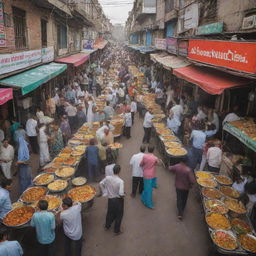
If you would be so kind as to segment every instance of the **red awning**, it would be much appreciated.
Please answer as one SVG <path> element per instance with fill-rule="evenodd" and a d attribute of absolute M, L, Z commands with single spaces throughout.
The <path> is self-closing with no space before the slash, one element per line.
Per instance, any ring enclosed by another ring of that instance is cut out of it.
<path fill-rule="evenodd" d="M 8 101 L 12 99 L 13 99 L 13 89 L 11 88 L 0 88 L 0 105 L 2 105 Z"/>
<path fill-rule="evenodd" d="M 231 75 L 227 73 L 204 67 L 188 66 L 187 67 L 179 68 L 173 70 L 173 74 L 180 78 L 181 78 L 197 85 L 203 89 L 203 90 L 212 95 L 221 94 L 225 89 L 243 85 L 250 83 L 249 79 L 239 77 Z"/>
<path fill-rule="evenodd" d="M 79 54 L 75 54 L 67 57 L 61 58 L 56 60 L 56 62 L 71 64 L 72 64 L 76 67 L 84 63 L 89 59 L 89 55 L 87 54 L 81 53 L 77 53 Z"/>

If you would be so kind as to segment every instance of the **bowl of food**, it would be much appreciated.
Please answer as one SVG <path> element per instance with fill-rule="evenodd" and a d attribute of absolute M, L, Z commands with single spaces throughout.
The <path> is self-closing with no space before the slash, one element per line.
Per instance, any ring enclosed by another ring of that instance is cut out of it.
<path fill-rule="evenodd" d="M 67 188 L 68 184 L 68 182 L 66 180 L 58 179 L 56 180 L 49 184 L 48 184 L 47 188 L 48 186 L 49 191 L 54 192 L 61 192 Z"/>
<path fill-rule="evenodd" d="M 207 188 L 203 187 L 201 191 L 202 191 L 202 195 L 208 199 L 218 199 L 218 200 L 222 198 L 223 196 L 223 195 L 218 189 L 212 188 Z"/>
<path fill-rule="evenodd" d="M 229 208 L 228 209 L 235 213 L 240 214 L 244 214 L 246 213 L 246 209 L 242 202 L 239 201 L 235 199 L 227 198 L 224 201 L 225 205 Z"/>
<path fill-rule="evenodd" d="M 231 229 L 231 225 L 229 219 L 224 215 L 217 213 L 210 213 L 206 215 L 205 218 L 208 225 L 209 226 L 213 229 L 218 229 L 227 230 Z"/>
<path fill-rule="evenodd" d="M 34 178 L 33 183 L 36 185 L 47 185 L 53 181 L 54 179 L 54 175 L 49 173 L 44 173 L 40 174 Z"/>
<path fill-rule="evenodd" d="M 87 180 L 85 177 L 76 177 L 72 179 L 72 184 L 75 186 L 81 186 L 86 184 Z"/>
<path fill-rule="evenodd" d="M 233 182 L 232 181 L 229 177 L 222 175 L 215 175 L 215 178 L 219 184 L 224 185 L 232 185 Z"/>
<path fill-rule="evenodd" d="M 211 212 L 222 214 L 226 214 L 228 212 L 228 208 L 222 201 L 214 199 L 209 199 L 211 200 L 205 200 L 204 204 L 206 209 L 210 211 Z"/>
<path fill-rule="evenodd" d="M 231 225 L 233 230 L 238 234 L 244 234 L 251 233 L 252 231 L 252 229 L 250 225 L 245 221 L 239 218 L 235 218 L 231 219 Z"/>
<path fill-rule="evenodd" d="M 28 223 L 31 219 L 35 211 L 35 210 L 33 207 L 29 206 L 23 206 L 16 208 L 7 213 L 3 219 L 3 224 L 9 227 L 17 227 L 22 226 Z"/>
<path fill-rule="evenodd" d="M 212 179 L 215 177 L 210 173 L 205 171 L 196 171 L 195 174 L 197 178 L 201 178 Z"/>
<path fill-rule="evenodd" d="M 65 179 L 70 177 L 74 175 L 75 171 L 76 170 L 72 167 L 65 167 L 58 169 L 55 173 L 56 176 L 60 178 L 64 178 Z"/>
<path fill-rule="evenodd" d="M 200 186 L 209 188 L 213 188 L 217 187 L 217 183 L 214 179 L 208 178 L 199 178 L 198 177 L 197 182 Z"/>
<path fill-rule="evenodd" d="M 39 200 L 47 193 L 47 189 L 44 187 L 39 186 L 41 187 L 35 186 L 37 187 L 31 187 L 24 191 L 19 199 L 26 203 L 32 203 Z"/>
<path fill-rule="evenodd" d="M 48 209 L 46 210 L 51 211 L 57 210 L 60 207 L 62 202 L 60 198 L 56 196 L 52 195 L 47 195 L 43 197 L 42 196 L 41 200 L 46 200 L 48 203 Z"/>
<path fill-rule="evenodd" d="M 73 188 L 68 192 L 68 196 L 72 198 L 72 200 L 77 201 L 83 203 L 87 202 L 93 199 L 96 193 L 96 191 L 94 187 L 88 185 L 84 185 L 82 186 L 81 186 Z"/>
<path fill-rule="evenodd" d="M 225 196 L 237 199 L 238 198 L 240 197 L 240 193 L 236 190 L 233 188 L 229 186 L 222 186 L 221 185 L 220 190 Z"/>
<path fill-rule="evenodd" d="M 219 247 L 225 250 L 232 251 L 237 249 L 238 247 L 238 245 L 237 240 L 235 236 L 232 232 L 225 230 L 215 230 L 211 233 L 211 237 L 214 243 Z"/>
<path fill-rule="evenodd" d="M 256 253 L 256 237 L 254 235 L 250 234 L 243 234 L 239 236 L 239 241 L 241 245 L 242 248 L 247 251 L 251 253 Z"/>

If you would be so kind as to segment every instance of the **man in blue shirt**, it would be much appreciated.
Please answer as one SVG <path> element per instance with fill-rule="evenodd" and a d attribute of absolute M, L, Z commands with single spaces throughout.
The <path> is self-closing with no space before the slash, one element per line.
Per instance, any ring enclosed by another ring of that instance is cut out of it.
<path fill-rule="evenodd" d="M 40 200 L 38 204 L 38 207 L 40 211 L 35 213 L 34 214 L 31 221 L 31 226 L 36 228 L 37 239 L 39 243 L 38 251 L 38 255 L 43 256 L 55 256 L 54 251 L 55 229 L 55 217 L 53 213 L 49 212 L 47 212 L 48 206 L 48 202 L 45 200 Z"/>
<path fill-rule="evenodd" d="M 4 219 L 3 218 L 12 208 L 12 206 L 10 198 L 9 191 L 11 187 L 12 180 L 10 179 L 3 179 L 1 183 L 0 192 L 0 219 Z"/>
<path fill-rule="evenodd" d="M 196 168 L 197 164 L 200 164 L 202 159 L 203 149 L 204 144 L 206 140 L 206 135 L 203 130 L 204 130 L 204 123 L 200 121 L 197 121 L 194 126 L 194 128 L 192 131 L 190 138 L 192 141 L 192 145 L 190 161 L 190 167 L 193 171 Z"/>
<path fill-rule="evenodd" d="M 7 256 L 19 256 L 23 255 L 23 251 L 18 241 L 8 241 L 7 236 L 7 230 L 5 227 L 1 227 L 0 232 L 0 255 Z"/>

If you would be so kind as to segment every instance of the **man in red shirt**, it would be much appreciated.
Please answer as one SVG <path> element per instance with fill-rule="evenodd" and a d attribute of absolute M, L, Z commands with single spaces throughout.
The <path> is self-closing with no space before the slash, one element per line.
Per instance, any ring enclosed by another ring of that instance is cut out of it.
<path fill-rule="evenodd" d="M 175 173 L 175 183 L 177 198 L 177 203 L 178 217 L 181 221 L 183 217 L 183 214 L 186 204 L 189 192 L 189 190 L 195 182 L 195 178 L 193 173 L 191 169 L 187 166 L 186 161 L 187 163 L 187 159 L 183 159 L 182 158 L 180 163 L 173 166 L 169 166 L 169 170 Z"/>

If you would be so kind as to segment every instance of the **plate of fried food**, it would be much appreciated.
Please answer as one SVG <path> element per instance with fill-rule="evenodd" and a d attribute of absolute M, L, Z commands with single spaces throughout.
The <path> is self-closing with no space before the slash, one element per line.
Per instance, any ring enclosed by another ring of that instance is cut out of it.
<path fill-rule="evenodd" d="M 221 199 L 223 195 L 218 189 L 212 188 L 207 188 L 205 187 L 201 189 L 203 196 L 209 199 Z"/>
<path fill-rule="evenodd" d="M 165 142 L 165 141 L 168 142 L 174 142 L 178 140 L 176 136 L 174 135 L 164 135 L 160 136 L 160 139 Z"/>
<path fill-rule="evenodd" d="M 235 199 L 227 198 L 224 200 L 225 205 L 230 209 L 228 210 L 230 210 L 238 214 L 244 214 L 246 213 L 246 209 L 242 202 Z"/>
<path fill-rule="evenodd" d="M 250 234 L 243 234 L 239 236 L 239 241 L 240 243 L 242 248 L 247 251 L 252 253 L 256 253 L 256 237 L 254 235 Z"/>
<path fill-rule="evenodd" d="M 239 218 L 233 218 L 231 221 L 231 225 L 233 230 L 238 234 L 244 234 L 251 233 L 252 231 L 252 229 L 249 224 L 245 221 Z"/>
<path fill-rule="evenodd" d="M 47 185 L 53 181 L 54 179 L 54 175 L 52 174 L 47 173 L 43 173 L 41 174 L 40 174 L 34 178 L 33 183 L 36 185 Z"/>
<path fill-rule="evenodd" d="M 166 128 L 156 128 L 156 132 L 161 135 L 172 135 L 172 133 L 170 129 Z"/>
<path fill-rule="evenodd" d="M 207 209 L 212 212 L 222 214 L 226 214 L 228 212 L 228 208 L 227 207 L 222 201 L 214 199 L 209 199 L 211 200 L 205 200 L 204 204 L 206 208 Z"/>
<path fill-rule="evenodd" d="M 211 173 L 204 171 L 196 171 L 195 174 L 197 178 L 208 178 L 213 179 L 214 177 Z"/>
<path fill-rule="evenodd" d="M 215 175 L 215 178 L 219 184 L 224 185 L 232 185 L 233 182 L 232 181 L 229 177 L 222 175 Z"/>
<path fill-rule="evenodd" d="M 166 126 L 164 123 L 154 122 L 153 125 L 155 128 L 165 128 Z"/>
<path fill-rule="evenodd" d="M 178 147 L 174 148 L 168 148 L 166 151 L 168 154 L 174 156 L 179 157 L 187 155 L 187 150 L 185 148 L 181 147 Z"/>
<path fill-rule="evenodd" d="M 56 173 L 54 172 L 58 169 L 56 168 L 52 168 L 51 167 L 43 169 L 43 172 L 48 173 Z"/>
<path fill-rule="evenodd" d="M 75 147 L 74 148 L 72 152 L 75 151 L 83 151 L 84 152 L 87 147 L 86 145 L 79 145 Z"/>
<path fill-rule="evenodd" d="M 46 210 L 52 211 L 58 209 L 61 205 L 62 202 L 60 198 L 56 196 L 52 195 L 47 195 L 43 197 L 42 196 L 41 200 L 46 200 L 48 203 L 48 209 Z"/>
<path fill-rule="evenodd" d="M 49 191 L 54 192 L 61 192 L 67 188 L 68 184 L 68 182 L 66 180 L 58 179 L 56 180 L 49 184 L 48 184 L 47 188 L 48 186 Z"/>
<path fill-rule="evenodd" d="M 4 226 L 5 225 L 9 227 L 16 227 L 21 226 L 29 222 L 31 219 L 35 211 L 35 210 L 33 207 L 29 206 L 22 206 L 14 209 L 7 213 L 3 219 Z"/>
<path fill-rule="evenodd" d="M 235 236 L 232 232 L 224 230 L 216 230 L 211 233 L 211 237 L 214 243 L 219 247 L 226 250 L 232 251 L 238 248 L 238 245 L 237 240 Z"/>
<path fill-rule="evenodd" d="M 111 143 L 113 144 L 109 144 L 109 147 L 112 149 L 119 149 L 123 147 L 124 146 L 120 143 Z"/>
<path fill-rule="evenodd" d="M 225 196 L 237 199 L 238 198 L 240 197 L 240 193 L 236 190 L 233 188 L 229 186 L 222 186 L 221 185 L 220 190 Z"/>
<path fill-rule="evenodd" d="M 56 176 L 57 176 L 61 178 L 68 178 L 72 176 L 73 174 L 74 176 L 75 170 L 73 167 L 64 167 L 59 169 L 55 172 Z"/>
<path fill-rule="evenodd" d="M 66 159 L 63 161 L 64 166 L 65 165 L 67 165 L 72 166 L 76 164 L 77 160 L 78 159 L 74 157 L 70 157 Z"/>
<path fill-rule="evenodd" d="M 182 145 L 178 142 L 176 142 L 172 141 L 174 142 L 169 142 L 165 141 L 164 143 L 165 147 L 170 148 L 182 148 Z"/>
<path fill-rule="evenodd" d="M 84 203 L 93 199 L 96 193 L 96 191 L 94 187 L 87 185 L 83 185 L 85 186 L 79 186 L 72 189 L 68 192 L 68 196 L 72 198 L 72 200 L 77 201 L 83 203 Z"/>
<path fill-rule="evenodd" d="M 21 196 L 20 198 L 23 202 L 30 203 L 40 200 L 42 196 L 43 196 L 47 193 L 47 189 L 45 187 L 37 186 L 35 187 L 31 187 L 24 191 Z"/>
<path fill-rule="evenodd" d="M 207 224 L 213 229 L 218 229 L 227 230 L 231 229 L 231 225 L 229 219 L 224 215 L 217 213 L 210 213 L 205 216 L 205 217 Z"/>
<path fill-rule="evenodd" d="M 72 152 L 72 148 L 70 147 L 66 147 L 60 152 L 63 153 L 69 153 L 70 154 Z"/>
<path fill-rule="evenodd" d="M 66 158 L 70 157 L 70 153 L 60 152 L 58 156 L 58 157 L 66 159 L 64 158 Z"/>
<path fill-rule="evenodd" d="M 217 183 L 214 179 L 208 178 L 198 178 L 197 181 L 197 183 L 203 187 L 213 188 L 217 187 Z"/>

